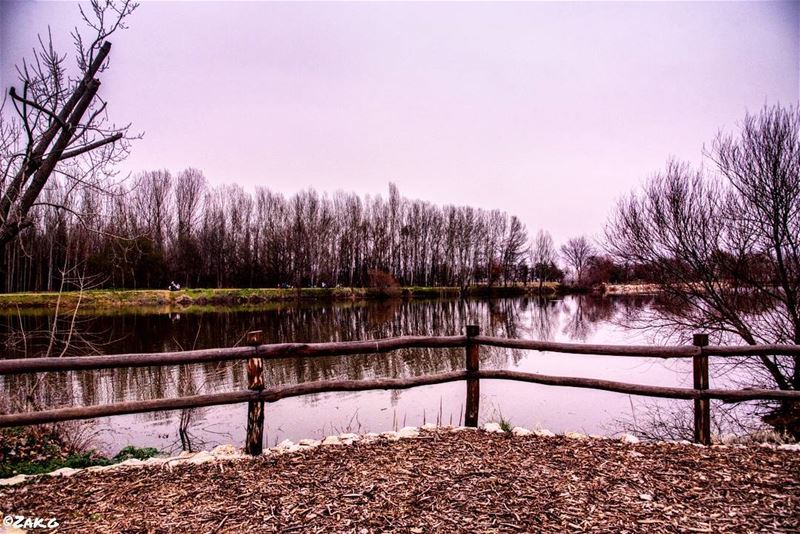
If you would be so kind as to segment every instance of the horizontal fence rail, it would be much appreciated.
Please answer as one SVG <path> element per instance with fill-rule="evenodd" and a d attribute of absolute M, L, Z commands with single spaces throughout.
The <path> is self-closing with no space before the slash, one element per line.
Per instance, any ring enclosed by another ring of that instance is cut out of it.
<path fill-rule="evenodd" d="M 24 374 L 40 372 L 53 372 L 163 366 L 244 360 L 254 357 L 269 359 L 295 357 L 314 357 L 380 353 L 409 348 L 461 348 L 467 345 L 467 336 L 405 336 L 371 341 L 313 343 L 289 343 L 157 353 L 139 353 L 93 356 L 7 359 L 0 361 L 0 375 Z M 558 353 L 673 359 L 700 356 L 734 357 L 774 355 L 791 356 L 800 356 L 800 346 L 781 345 L 727 346 L 706 346 L 598 345 L 537 341 L 484 336 L 475 336 L 472 342 L 477 345 Z"/>
<path fill-rule="evenodd" d="M 467 396 L 464 417 L 466 426 L 477 426 L 480 379 L 509 380 L 545 385 L 594 389 L 641 396 L 695 400 L 695 441 L 710 444 L 710 398 L 736 403 L 751 400 L 800 401 L 800 391 L 754 389 L 732 390 L 710 389 L 708 385 L 708 357 L 735 357 L 780 355 L 800 356 L 800 347 L 788 345 L 730 346 L 707 346 L 707 335 L 696 334 L 692 346 L 651 346 L 595 345 L 522 340 L 479 335 L 478 327 L 469 325 L 465 336 L 409 336 L 366 341 L 264 344 L 262 331 L 249 332 L 246 337 L 247 346 L 152 354 L 127 354 L 100 356 L 0 360 L 0 375 L 142 367 L 247 360 L 248 390 L 173 398 L 125 402 L 0 415 L 0 427 L 30 425 L 156 411 L 183 409 L 248 402 L 248 427 L 246 449 L 252 454 L 260 454 L 263 441 L 264 404 L 286 398 L 330 392 L 403 389 L 459 381 L 467 381 Z M 656 358 L 693 358 L 694 388 L 654 386 L 580 377 L 555 376 L 508 370 L 479 370 L 479 349 L 481 345 L 506 348 L 576 354 Z M 265 387 L 263 376 L 263 360 L 292 357 L 315 357 L 381 353 L 408 348 L 465 348 L 465 370 L 408 378 L 387 378 L 363 380 L 328 380 L 281 386 Z"/>
<path fill-rule="evenodd" d="M 473 373 L 458 371 L 404 379 L 388 379 L 325 381 L 308 382 L 296 385 L 278 386 L 260 391 L 243 391 L 187 396 L 178 398 L 123 402 L 105 405 L 65 408 L 7 415 L 0 415 L 0 427 L 19 426 L 158 411 L 183 409 L 257 401 L 274 402 L 287 398 L 320 393 L 377 390 L 396 390 L 472 379 L 511 380 L 546 385 L 594 389 L 640 396 L 691 400 L 698 399 L 716 399 L 733 402 L 752 400 L 775 400 L 800 399 L 800 392 L 794 391 L 755 389 L 745 390 L 720 390 L 716 389 L 698 390 L 689 388 L 650 386 L 613 381 L 572 377 L 553 376 L 506 370 L 480 370 Z"/>
<path fill-rule="evenodd" d="M 317 357 L 380 353 L 409 348 L 455 348 L 464 347 L 466 343 L 466 336 L 446 336 L 438 337 L 416 336 L 405 336 L 370 341 L 335 342 L 323 343 L 297 343 L 263 344 L 253 346 L 173 352 L 128 354 L 74 357 L 61 357 L 0 360 L 0 375 L 23 374 L 38 372 L 50 372 L 142 367 L 220 362 L 242 360 L 257 357 L 268 359 L 296 357 Z"/>

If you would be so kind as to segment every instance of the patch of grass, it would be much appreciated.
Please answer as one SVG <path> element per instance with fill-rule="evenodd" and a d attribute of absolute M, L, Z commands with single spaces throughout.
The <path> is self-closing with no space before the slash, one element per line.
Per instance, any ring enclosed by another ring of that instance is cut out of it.
<path fill-rule="evenodd" d="M 158 450 L 154 448 L 140 448 L 133 446 L 127 446 L 116 455 L 109 458 L 93 449 L 82 451 L 70 450 L 54 428 L 18 427 L 0 430 L 0 478 L 12 477 L 18 474 L 42 474 L 66 467 L 78 469 L 99 465 L 112 465 L 132 458 L 143 460 L 158 455 Z"/>
<path fill-rule="evenodd" d="M 102 466 L 116 464 L 132 458 L 143 460 L 156 456 L 159 450 L 153 448 L 139 448 L 132 446 L 128 446 L 113 457 L 109 458 L 92 449 L 84 452 L 70 454 L 65 457 L 54 457 L 32 461 L 13 461 L 0 463 L 0 478 L 12 477 L 18 474 L 42 474 L 66 467 L 70 468 L 79 469 L 94 466 Z"/>
<path fill-rule="evenodd" d="M 128 445 L 121 450 L 118 454 L 113 457 L 113 463 L 121 462 L 130 459 L 145 460 L 149 458 L 154 457 L 159 453 L 158 449 L 150 447 L 140 448 L 130 445 Z"/>
<path fill-rule="evenodd" d="M 63 458 L 52 458 L 36 461 L 14 461 L 0 464 L 0 477 L 5 478 L 14 476 L 18 474 L 44 474 L 65 467 L 81 468 L 96 465 L 95 460 L 87 453 L 82 454 L 70 455 Z"/>
<path fill-rule="evenodd" d="M 451 297 L 456 297 L 460 296 L 461 292 L 460 288 L 456 287 L 431 287 L 413 286 L 411 287 L 403 288 L 403 295 L 415 298 L 428 298 Z"/>
<path fill-rule="evenodd" d="M 500 427 L 503 432 L 507 433 L 511 433 L 513 426 L 510 420 L 506 419 L 501 416 L 499 422 Z"/>

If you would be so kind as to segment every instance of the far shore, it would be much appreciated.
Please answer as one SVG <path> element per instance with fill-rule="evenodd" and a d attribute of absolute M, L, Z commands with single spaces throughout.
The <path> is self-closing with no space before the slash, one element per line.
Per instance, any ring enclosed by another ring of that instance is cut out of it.
<path fill-rule="evenodd" d="M 660 293 L 661 290 L 658 284 L 642 283 L 638 283 L 636 284 L 605 284 L 603 293 L 606 295 L 650 295 Z"/>
<path fill-rule="evenodd" d="M 357 288 L 343 287 L 315 288 L 260 288 L 184 289 L 176 291 L 162 290 L 98 290 L 58 292 L 25 292 L 0 294 L 0 309 L 62 307 L 73 310 L 77 304 L 84 309 L 95 309 L 140 306 L 169 306 L 179 309 L 191 306 L 224 306 L 247 305 L 298 300 L 309 301 L 338 301 L 395 298 L 412 299 L 474 297 L 506 297 L 539 295 L 539 284 L 508 286 L 471 286 L 464 289 L 457 287 L 420 287 Z M 657 286 L 649 284 L 618 284 L 605 286 L 603 294 L 612 295 L 649 294 L 657 292 Z M 554 282 L 543 284 L 542 295 L 552 295 L 579 292 L 570 286 Z"/>

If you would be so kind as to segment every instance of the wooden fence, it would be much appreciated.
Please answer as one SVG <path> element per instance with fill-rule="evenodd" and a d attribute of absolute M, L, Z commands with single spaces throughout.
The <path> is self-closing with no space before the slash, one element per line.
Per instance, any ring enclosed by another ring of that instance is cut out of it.
<path fill-rule="evenodd" d="M 299 344 L 295 343 L 265 344 L 261 331 L 248 332 L 245 346 L 240 347 L 164 353 L 0 360 L 0 375 L 174 365 L 242 360 L 247 362 L 248 390 L 164 399 L 125 402 L 0 415 L 0 427 L 20 426 L 117 415 L 248 402 L 246 450 L 251 454 L 261 454 L 263 445 L 264 404 L 285 398 L 326 392 L 400 389 L 465 380 L 467 385 L 464 419 L 466 426 L 478 426 L 480 379 L 511 380 L 540 384 L 595 389 L 642 396 L 694 400 L 694 436 L 696 443 L 711 444 L 710 417 L 710 399 L 737 402 L 752 400 L 800 401 L 800 391 L 755 389 L 729 390 L 709 389 L 708 358 L 756 356 L 762 358 L 778 356 L 800 356 L 800 345 L 709 346 L 707 334 L 695 334 L 692 346 L 639 346 L 572 344 L 481 336 L 477 325 L 468 325 L 466 335 L 432 337 L 412 336 L 364 341 Z M 656 358 L 693 358 L 694 388 L 685 388 L 644 385 L 588 378 L 554 376 L 507 370 L 480 370 L 480 346 L 487 346 L 561 353 Z M 272 358 L 303 357 L 383 353 L 405 348 L 465 348 L 465 370 L 403 379 L 340 380 L 309 382 L 293 385 L 268 387 L 263 378 L 263 360 Z"/>

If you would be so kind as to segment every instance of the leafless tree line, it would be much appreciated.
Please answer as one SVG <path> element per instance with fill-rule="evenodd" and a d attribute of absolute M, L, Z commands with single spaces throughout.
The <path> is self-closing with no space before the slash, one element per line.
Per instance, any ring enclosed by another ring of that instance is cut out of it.
<path fill-rule="evenodd" d="M 67 208 L 61 210 L 33 209 L 30 228 L 6 251 L 6 287 L 8 291 L 58 289 L 64 268 L 80 264 L 88 275 L 103 275 L 105 286 L 120 288 L 163 288 L 172 280 L 191 287 L 368 286 L 371 271 L 387 272 L 403 285 L 464 286 L 477 283 L 510 284 L 525 282 L 538 275 L 547 280 L 559 275 L 552 244 L 542 257 L 530 255 L 526 228 L 516 217 L 500 211 L 433 204 L 401 197 L 397 188 L 390 183 L 388 199 L 338 192 L 330 196 L 309 189 L 288 197 L 261 187 L 250 193 L 235 185 L 210 187 L 200 170 L 188 169 L 175 175 L 165 171 L 146 172 L 105 192 L 85 188 L 79 195 L 69 194 L 69 183 L 54 179 L 42 197 Z M 551 264 L 547 270 L 528 268 L 528 261 Z"/>
<path fill-rule="evenodd" d="M 330 196 L 310 189 L 287 197 L 261 186 L 251 193 L 236 185 L 211 186 L 201 171 L 190 168 L 174 175 L 164 170 L 146 172 L 104 188 L 85 188 L 74 192 L 69 181 L 53 178 L 41 194 L 42 202 L 29 212 L 30 225 L 4 251 L 3 285 L 6 291 L 53 291 L 61 288 L 65 272 L 77 269 L 96 280 L 102 288 L 164 288 L 173 280 L 187 287 L 366 286 L 377 284 L 375 273 L 384 273 L 402 285 L 443 286 L 538 284 L 540 291 L 545 281 L 560 281 L 568 271 L 574 284 L 589 286 L 604 282 L 626 282 L 647 276 L 640 270 L 632 269 L 603 254 L 584 236 L 571 239 L 558 249 L 549 233 L 541 230 L 530 240 L 526 228 L 517 217 L 498 210 L 485 210 L 464 206 L 437 206 L 428 202 L 403 198 L 392 183 L 387 198 L 338 192 Z"/>

